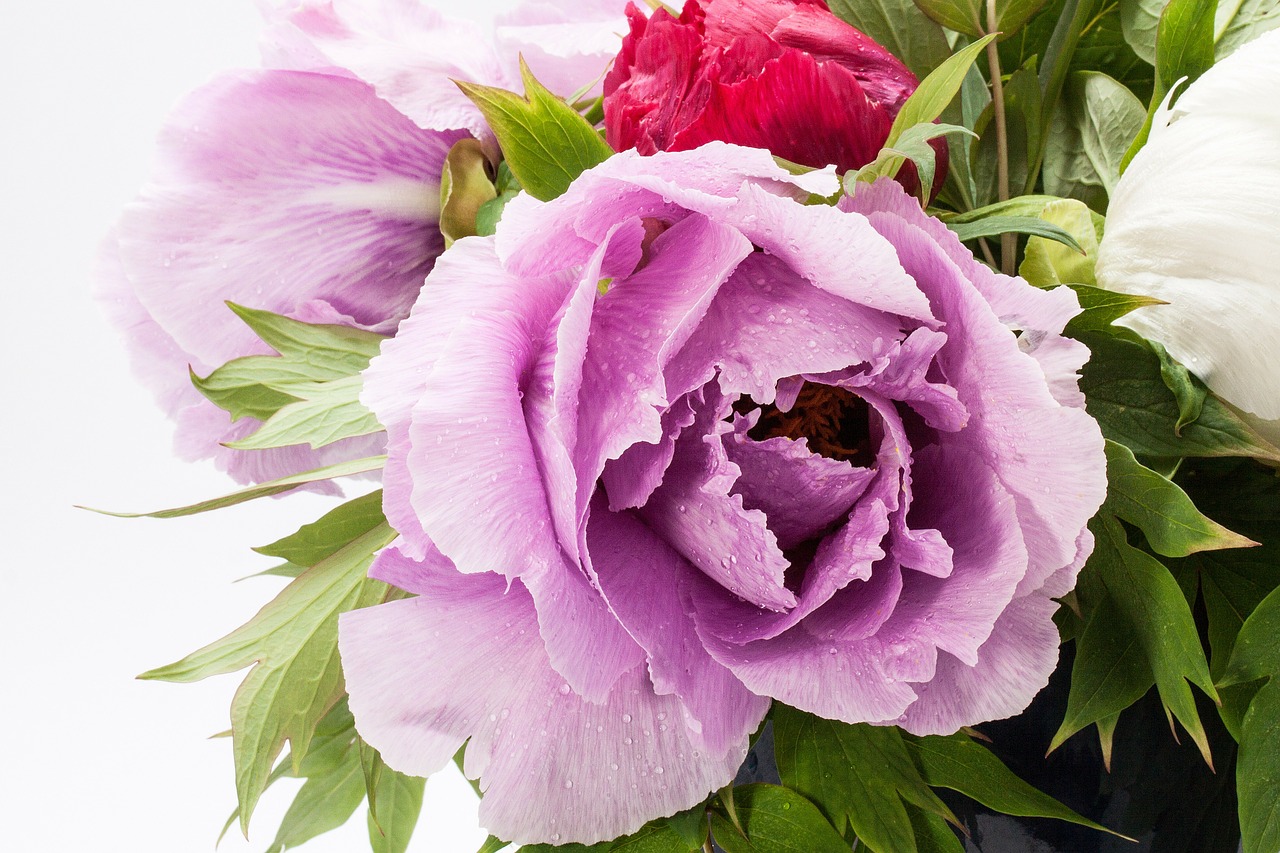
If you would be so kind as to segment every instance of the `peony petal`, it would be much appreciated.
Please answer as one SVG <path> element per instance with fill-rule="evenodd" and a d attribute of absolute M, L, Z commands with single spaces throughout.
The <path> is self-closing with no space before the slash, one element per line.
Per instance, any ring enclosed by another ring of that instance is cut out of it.
<path fill-rule="evenodd" d="M 488 831 L 521 844 L 542 841 L 592 843 L 634 831 L 648 820 L 690 807 L 730 781 L 747 748 L 745 735 L 722 752 L 709 751 L 693 740 L 681 720 L 681 703 L 676 697 L 655 695 L 641 666 L 628 672 L 598 705 L 575 694 L 550 665 L 538 635 L 533 603 L 523 587 L 491 574 L 463 575 L 441 566 L 424 564 L 419 581 L 423 596 L 344 614 L 340 620 L 339 643 L 352 709 L 362 736 L 398 771 L 425 776 L 442 768 L 466 741 L 465 771 L 486 791 L 479 818 Z"/>
<path fill-rule="evenodd" d="M 1280 268 L 1280 240 L 1275 229 L 1275 199 L 1280 196 L 1280 30 L 1263 34 L 1208 70 L 1181 95 L 1168 120 L 1153 125 L 1148 142 L 1134 158 L 1112 196 L 1097 265 L 1098 282 L 1109 289 L 1155 297 L 1169 304 L 1140 308 L 1117 322 L 1158 342 L 1225 400 L 1264 420 L 1280 420 L 1280 348 L 1275 347 L 1275 318 L 1280 312 L 1280 287 L 1276 287 L 1276 270 Z"/>
<path fill-rule="evenodd" d="M 993 628 L 990 638 L 980 647 L 977 665 L 968 665 L 945 653 L 939 655 L 933 680 L 915 686 L 918 699 L 897 723 L 916 735 L 951 734 L 969 721 L 1002 719 L 1021 713 L 1044 686 L 1057 664 L 1060 638 L 1052 617 L 1059 604 L 1047 597 L 1032 595 L 1014 600 L 1006 607 Z"/>
<path fill-rule="evenodd" d="M 757 728 L 769 706 L 769 700 L 750 693 L 734 675 L 706 654 L 681 601 L 680 590 L 688 574 L 696 570 L 631 513 L 612 513 L 599 503 L 593 507 L 587 539 L 603 591 L 614 613 L 647 654 L 654 689 L 659 695 L 673 693 L 679 698 L 702 742 L 710 752 L 721 753 L 739 743 Z"/>
<path fill-rule="evenodd" d="M 318 298 L 365 325 L 404 318 L 442 245 L 436 222 L 440 171 L 444 156 L 457 135 L 421 132 L 356 81 L 295 72 L 245 72 L 224 76 L 191 96 L 177 111 L 162 136 L 159 177 L 123 215 L 117 234 L 122 265 L 143 306 L 194 361 L 213 367 L 262 347 L 253 332 L 221 304 L 227 300 L 288 315 Z"/>

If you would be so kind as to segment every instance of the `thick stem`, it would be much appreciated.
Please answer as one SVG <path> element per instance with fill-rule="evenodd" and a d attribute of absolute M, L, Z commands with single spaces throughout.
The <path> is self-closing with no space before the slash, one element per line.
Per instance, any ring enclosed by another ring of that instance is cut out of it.
<path fill-rule="evenodd" d="M 1008 164 L 1009 158 L 1007 128 L 1000 61 L 996 42 L 994 38 L 986 47 L 991 81 L 993 110 L 993 120 L 995 124 L 997 152 L 997 192 L 999 201 L 1008 201 L 1010 189 Z M 1001 271 L 1010 276 L 1016 273 L 1016 234 L 1001 234 Z M 986 0 L 987 30 L 992 33 L 997 30 L 996 0 Z"/>

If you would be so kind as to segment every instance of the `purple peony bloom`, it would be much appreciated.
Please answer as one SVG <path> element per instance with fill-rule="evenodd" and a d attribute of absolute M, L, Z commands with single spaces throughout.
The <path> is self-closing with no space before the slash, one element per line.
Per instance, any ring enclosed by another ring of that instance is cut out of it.
<path fill-rule="evenodd" d="M 248 417 L 236 422 L 190 386 L 187 365 L 203 376 L 233 358 L 270 351 L 223 303 L 230 301 L 312 322 L 345 324 L 390 334 L 407 314 L 444 243 L 438 227 L 440 182 L 444 159 L 454 142 L 488 130 L 448 76 L 493 85 L 509 85 L 511 73 L 497 58 L 499 48 L 530 27 L 558 46 L 572 41 L 582 27 L 557 22 L 540 6 L 521 7 L 511 23 L 492 34 L 403 0 L 342 0 L 332 3 L 268 3 L 267 70 L 227 73 L 188 97 L 172 115 L 159 140 L 159 164 L 151 183 L 127 209 L 103 248 L 99 292 L 115 324 L 125 332 L 136 371 L 155 393 L 165 411 L 177 422 L 177 450 L 187 459 L 212 458 L 240 482 L 261 481 L 383 450 L 383 435 L 346 440 L 313 452 L 307 446 L 245 451 L 220 446 L 252 433 L 260 423 Z M 615 34 L 610 45 L 578 40 L 574 48 L 541 58 L 549 78 L 590 82 L 601 75 L 620 42 Z M 383 56 L 414 84 L 410 97 L 373 71 L 366 82 L 361 57 Z M 616 20 L 621 23 L 623 2 L 616 2 Z M 432 110 L 431 104 L 456 105 L 464 107 Z M 391 34 L 405 40 L 392 50 Z"/>
<path fill-rule="evenodd" d="M 892 181 L 869 186 L 838 208 L 800 203 L 809 190 L 831 193 L 830 176 L 791 177 L 763 151 L 713 143 L 690 152 L 618 155 L 580 177 L 564 196 L 546 204 L 523 196 L 508 206 L 496 238 L 464 238 L 439 259 L 417 308 L 367 371 L 365 400 L 389 430 L 384 509 L 401 536 L 370 573 L 419 596 L 342 616 L 339 645 L 358 729 L 394 768 L 417 775 L 435 772 L 467 741 L 465 771 L 485 788 L 480 820 L 497 836 L 519 842 L 596 842 L 693 805 L 731 780 L 772 698 L 834 720 L 900 725 L 915 733 L 937 733 L 1020 712 L 1045 683 L 1057 660 L 1058 635 L 1051 617 L 1093 544 L 1085 526 L 1106 492 L 1099 428 L 1081 408 L 1074 375 L 1088 353 L 1060 332 L 1079 306 L 1067 288 L 1046 292 L 989 271 Z"/>

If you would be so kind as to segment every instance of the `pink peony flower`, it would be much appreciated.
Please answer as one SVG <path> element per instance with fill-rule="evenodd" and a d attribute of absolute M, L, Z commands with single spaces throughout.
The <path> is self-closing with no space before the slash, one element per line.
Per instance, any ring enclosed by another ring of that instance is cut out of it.
<path fill-rule="evenodd" d="M 220 445 L 252 433 L 260 423 L 247 417 L 236 422 L 190 386 L 188 366 L 203 376 L 232 358 L 269 351 L 223 303 L 230 301 L 312 322 L 341 323 L 390 334 L 407 314 L 444 243 L 438 228 L 440 180 L 445 155 L 457 140 L 489 131 L 449 77 L 514 87 L 517 47 L 525 37 L 545 40 L 538 67 L 555 84 L 577 87 L 600 77 L 619 40 L 596 31 L 621 27 L 621 3 L 614 1 L 613 23 L 605 23 L 608 2 L 597 2 L 582 25 L 540 4 L 525 4 L 490 35 L 471 22 L 450 21 L 415 0 L 335 0 L 331 2 L 265 2 L 267 70 L 230 72 L 185 99 L 159 137 L 159 166 L 150 184 L 126 210 L 104 247 L 99 292 L 113 320 L 126 333 L 136 371 L 153 389 L 166 412 L 177 422 L 177 451 L 186 458 L 212 458 L 239 482 L 262 481 L 382 450 L 382 435 L 346 440 L 314 452 L 305 446 L 253 451 L 231 450 Z"/>
<path fill-rule="evenodd" d="M 634 148 L 642 153 L 688 150 L 714 140 L 767 149 L 776 156 L 818 168 L 834 164 L 841 173 L 873 161 L 887 137 L 895 115 L 919 82 L 903 63 L 870 38 L 831 14 L 821 0 L 688 0 L 678 19 L 661 9 L 648 18 L 632 5 L 627 9 L 631 25 L 622 50 L 604 83 L 606 138 L 616 151 Z M 912 165 L 903 172 L 902 181 L 913 192 L 919 183 Z M 946 159 L 940 159 L 934 190 L 940 189 L 946 173 Z M 940 158 L 946 158 L 945 142 L 935 143 Z"/>
<path fill-rule="evenodd" d="M 415 310 L 367 371 L 364 399 L 389 430 L 384 509 L 401 538 L 376 561 L 371 574 L 420 596 L 343 615 L 339 643 L 357 727 L 395 769 L 414 774 L 434 773 L 467 741 L 465 771 L 485 788 L 480 819 L 496 836 L 518 842 L 596 842 L 696 804 L 731 780 L 772 698 L 828 718 L 935 733 L 1020 712 L 1046 682 L 1059 653 L 1053 614 L 1093 544 L 1085 525 L 1105 496 L 1105 465 L 1099 428 L 1083 409 L 1074 374 L 1088 353 L 1060 332 L 1079 306 L 1068 288 L 1046 292 L 989 271 L 892 181 L 873 184 L 839 209 L 800 203 L 809 192 L 833 193 L 831 176 L 791 177 L 762 150 L 712 143 L 689 152 L 615 155 L 550 203 L 521 196 L 509 205 L 495 238 L 464 238 L 441 257 Z"/>

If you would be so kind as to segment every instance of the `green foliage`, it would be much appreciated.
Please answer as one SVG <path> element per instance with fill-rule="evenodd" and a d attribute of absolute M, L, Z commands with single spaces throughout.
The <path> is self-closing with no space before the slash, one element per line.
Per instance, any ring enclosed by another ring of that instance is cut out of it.
<path fill-rule="evenodd" d="M 1240 825 L 1245 853 L 1269 853 L 1280 849 L 1280 679 L 1272 678 L 1253 699 L 1244 718 L 1236 777 L 1239 802 Z M 1277 662 L 1272 659 L 1273 673 Z"/>
<path fill-rule="evenodd" d="M 1211 396 L 1204 400 L 1202 413 L 1194 423 L 1178 428 L 1182 413 L 1178 401 L 1162 379 L 1159 358 L 1141 338 L 1085 333 L 1078 336 L 1091 350 L 1091 358 L 1082 371 L 1080 386 L 1086 397 L 1087 411 L 1100 422 L 1105 437 L 1126 445 L 1137 454 L 1158 457 L 1214 457 L 1249 456 L 1280 462 L 1280 452 L 1227 406 Z"/>
<path fill-rule="evenodd" d="M 920 124 L 931 123 L 939 117 L 959 92 L 965 76 L 981 51 L 994 36 L 986 36 L 957 51 L 943 62 L 922 81 L 919 86 L 905 102 L 893 122 L 885 147 L 893 147 L 908 129 Z"/>
<path fill-rule="evenodd" d="M 972 222 L 960 223 L 950 221 L 945 224 L 963 241 L 1009 233 L 1014 233 L 1035 236 L 1061 243 L 1073 249 L 1079 249 L 1078 244 L 1073 236 L 1061 228 L 1036 217 L 1020 216 L 990 216 Z"/>
<path fill-rule="evenodd" d="M 828 6 L 834 14 L 872 38 L 901 60 L 921 80 L 948 58 L 951 51 L 942 28 L 928 17 L 910 0 L 828 0 Z"/>
<path fill-rule="evenodd" d="M 519 853 L 689 853 L 692 848 L 668 821 L 659 820 L 648 823 L 634 834 L 592 845 L 572 844 L 557 845 L 545 844 L 521 845 Z"/>
<path fill-rule="evenodd" d="M 353 745 L 349 744 L 339 765 L 328 772 L 309 777 L 299 790 L 284 817 L 273 841 L 265 853 L 278 853 L 296 847 L 317 836 L 343 825 L 353 814 L 363 799 L 365 792 L 357 751 Z"/>
<path fill-rule="evenodd" d="M 384 523 L 348 543 L 295 579 L 244 626 L 178 662 L 143 674 L 140 678 L 184 682 L 253 667 L 233 699 L 231 713 L 240 825 L 246 828 L 259 797 L 269 783 L 273 764 L 288 739 L 295 770 L 305 757 L 318 723 L 343 695 L 344 687 L 337 651 L 337 616 L 345 611 L 374 604 L 386 598 L 387 586 L 365 576 L 375 553 L 394 539 L 394 532 Z"/>
<path fill-rule="evenodd" d="M 908 160 L 915 166 L 919 180 L 919 192 L 922 205 L 927 203 L 936 171 L 936 152 L 928 142 L 943 135 L 956 134 L 974 135 L 971 130 L 955 125 L 932 123 L 924 123 L 907 128 L 898 138 L 894 145 L 882 148 L 874 160 L 853 172 L 847 173 L 844 179 L 844 189 L 851 195 L 855 195 L 858 182 L 871 183 L 882 177 L 894 178 Z"/>
<path fill-rule="evenodd" d="M 1101 233 L 1100 219 L 1081 202 L 1070 199 L 1059 199 L 1046 204 L 1038 216 L 1048 224 L 1055 226 L 1071 236 L 1076 248 L 1072 248 L 1059 241 L 1050 241 L 1038 236 L 1028 240 L 1019 274 L 1029 282 L 1041 288 L 1052 288 L 1064 283 L 1096 285 L 1095 268 Z"/>
<path fill-rule="evenodd" d="M 1074 336 L 1084 332 L 1106 332 L 1114 321 L 1140 307 L 1152 305 L 1165 304 L 1160 300 L 1149 297 L 1120 293 L 1085 284 L 1068 284 L 1076 294 L 1082 309 L 1067 325 L 1067 333 Z"/>
<path fill-rule="evenodd" d="M 1010 815 L 1051 818 L 1069 822 L 1106 832 L 1112 831 L 1084 817 L 1025 782 L 1010 770 L 991 752 L 962 733 L 949 736 L 910 737 L 905 743 L 917 760 L 927 783 L 932 786 L 949 788 L 965 795 L 996 811 Z"/>
<path fill-rule="evenodd" d="M 995 7 L 995 27 L 988 28 L 987 4 L 982 0 L 915 0 L 917 6 L 931 18 L 943 26 L 969 36 L 976 37 L 992 32 L 1000 32 L 1002 40 L 1014 36 L 1045 4 L 1046 0 L 997 0 Z"/>
<path fill-rule="evenodd" d="M 735 807 L 741 823 L 742 832 L 718 810 L 711 811 L 711 827 L 716 843 L 728 853 L 848 853 L 850 846 L 831 825 L 813 803 L 789 788 L 766 784 L 751 784 L 734 789 Z"/>
<path fill-rule="evenodd" d="M 1095 538 L 1094 551 L 1081 574 L 1077 592 L 1086 611 L 1091 613 L 1078 647 L 1066 717 L 1051 745 L 1051 750 L 1084 726 L 1110 716 L 1128 706 L 1119 703 L 1126 698 L 1136 701 L 1154 680 L 1170 720 L 1176 718 L 1192 737 L 1208 763 L 1212 764 L 1207 738 L 1188 683 L 1194 683 L 1216 702 L 1217 696 L 1188 602 L 1170 572 L 1152 556 L 1130 545 L 1119 521 L 1105 512 L 1089 524 Z"/>
<path fill-rule="evenodd" d="M 1142 530 L 1153 550 L 1166 557 L 1183 557 L 1201 551 L 1248 547 L 1258 544 L 1247 538 L 1235 533 L 1203 515 L 1179 486 L 1138 462 L 1129 448 L 1108 440 L 1105 447 L 1108 473 L 1108 493 L 1104 510 Z"/>
<path fill-rule="evenodd" d="M 536 198 L 545 201 L 560 196 L 578 175 L 612 156 L 612 149 L 582 115 L 539 83 L 522 60 L 521 67 L 526 98 L 501 89 L 460 81 L 456 83 L 481 111 L 501 146 L 507 164 L 526 191 Z"/>
<path fill-rule="evenodd" d="M 310 567 L 330 556 L 355 539 L 377 528 L 384 520 L 382 509 L 382 490 L 377 490 L 347 502 L 328 512 L 315 522 L 304 525 L 295 532 L 271 544 L 254 548 L 257 553 L 286 560 L 298 566 Z"/>
<path fill-rule="evenodd" d="M 1188 83 L 1193 82 L 1214 63 L 1214 15 L 1219 0 L 1170 0 L 1161 14 L 1157 29 L 1155 60 L 1157 91 L 1169 91 L 1180 78 L 1188 78 Z"/>
<path fill-rule="evenodd" d="M 155 518 L 171 518 L 191 515 L 223 508 L 256 499 L 280 494 L 306 484 L 380 470 L 386 462 L 386 456 L 376 456 L 344 462 L 254 485 L 223 496 L 182 507 L 139 513 L 123 513 L 92 510 L 102 514 L 126 518 L 148 517 Z"/>
<path fill-rule="evenodd" d="M 503 162 L 498 167 L 495 182 L 496 197 L 480 205 L 476 213 L 475 226 L 476 234 L 480 236 L 491 236 L 496 233 L 496 229 L 506 205 L 518 195 L 522 188 L 519 182 L 512 173 L 507 163 Z"/>
<path fill-rule="evenodd" d="M 294 389 L 351 377 L 363 370 L 378 352 L 383 336 L 341 325 L 309 324 L 268 312 L 228 303 L 229 307 L 279 356 L 250 356 L 232 360 L 202 379 L 192 373 L 192 382 L 209 400 L 230 413 L 233 421 L 245 416 L 265 420 L 285 406 L 303 399 Z"/>
<path fill-rule="evenodd" d="M 849 826 L 860 840 L 879 853 L 917 850 L 907 803 L 954 822 L 954 815 L 930 789 L 909 756 L 901 731 L 894 727 L 848 724 L 824 719 L 777 704 L 773 711 L 775 754 L 782 782 L 816 804 L 837 831 L 844 833 Z"/>
<path fill-rule="evenodd" d="M 386 766 L 379 755 L 361 740 L 358 749 L 361 768 L 362 791 L 368 799 L 369 807 L 366 820 L 372 853 L 406 853 L 422 808 L 426 779 L 402 774 Z"/>
<path fill-rule="evenodd" d="M 441 184 L 441 209 L 439 225 L 447 247 L 457 240 L 477 233 L 477 217 L 481 208 L 497 197 L 497 190 L 489 176 L 489 164 L 482 145 L 478 140 L 469 137 L 460 140 L 451 147 L 443 166 Z"/>
<path fill-rule="evenodd" d="M 1105 212 L 1108 200 L 1118 180 L 1125 155 L 1146 120 L 1146 110 L 1141 101 L 1120 83 L 1107 75 L 1096 71 L 1077 71 L 1068 77 L 1063 97 L 1054 113 L 1046 143 L 1042 175 L 1046 193 L 1081 200 L 1097 211 Z"/>
<path fill-rule="evenodd" d="M 375 417 L 358 399 L 363 386 L 359 374 L 325 382 L 300 382 L 289 385 L 289 393 L 299 399 L 282 407 L 270 416 L 261 428 L 246 438 L 226 444 L 232 449 L 251 450 L 306 444 L 316 449 L 347 438 L 367 435 L 382 431 L 382 427 Z"/>

